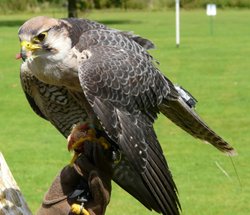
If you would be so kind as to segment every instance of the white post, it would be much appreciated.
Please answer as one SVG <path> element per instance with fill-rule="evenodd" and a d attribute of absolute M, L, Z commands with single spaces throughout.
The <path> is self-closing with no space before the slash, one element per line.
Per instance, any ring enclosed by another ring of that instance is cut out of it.
<path fill-rule="evenodd" d="M 180 0 L 176 0 L 176 44 L 177 48 L 179 47 L 180 43 Z"/>
<path fill-rule="evenodd" d="M 210 16 L 210 34 L 213 35 L 213 16 L 216 16 L 217 13 L 216 8 L 216 4 L 207 4 L 206 11 L 207 15 Z"/>

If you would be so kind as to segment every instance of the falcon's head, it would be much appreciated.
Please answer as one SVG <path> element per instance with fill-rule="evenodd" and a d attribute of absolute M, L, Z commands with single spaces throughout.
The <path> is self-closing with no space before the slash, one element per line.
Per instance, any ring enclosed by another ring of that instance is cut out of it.
<path fill-rule="evenodd" d="M 32 61 L 34 58 L 39 57 L 45 58 L 52 61 L 59 61 L 65 58 L 68 52 L 71 48 L 71 40 L 68 35 L 67 26 L 68 24 L 62 20 L 41 16 L 30 19 L 20 27 L 18 34 L 20 40 L 21 46 L 21 52 L 19 56 L 21 58 L 25 61 L 27 59 Z"/>
<path fill-rule="evenodd" d="M 62 19 L 57 19 L 40 16 L 26 21 L 20 28 L 18 34 L 21 45 L 21 51 L 16 57 L 17 59 L 22 58 L 24 61 L 21 66 L 21 72 L 29 71 L 38 79 L 45 83 L 60 86 L 67 86 L 76 89 L 81 89 L 79 82 L 77 72 L 77 67 L 76 60 L 72 51 L 72 41 L 70 33 L 72 27 L 70 23 Z"/>

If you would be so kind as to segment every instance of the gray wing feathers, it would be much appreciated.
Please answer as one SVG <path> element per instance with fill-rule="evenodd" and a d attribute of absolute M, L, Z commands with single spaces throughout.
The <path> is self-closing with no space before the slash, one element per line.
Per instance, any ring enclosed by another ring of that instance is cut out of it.
<path fill-rule="evenodd" d="M 142 54 L 149 59 L 153 59 L 151 55 L 146 51 L 149 48 L 153 48 L 153 43 L 143 38 L 137 36 L 127 35 L 127 33 L 121 32 L 116 30 L 108 29 L 93 29 L 82 33 L 79 42 L 76 46 L 76 47 L 80 52 L 84 50 L 98 46 L 99 47 L 107 46 L 112 47 L 123 49 L 129 51 L 131 51 L 136 54 Z"/>
<path fill-rule="evenodd" d="M 130 163 L 126 158 L 127 157 L 123 156 L 118 164 L 114 166 L 113 171 L 113 175 L 112 179 L 121 187 L 133 196 L 138 200 L 146 207 L 150 210 L 154 209 L 155 211 L 160 212 L 159 207 L 157 203 L 152 195 L 148 189 L 143 182 L 139 173 L 132 167 Z"/>
<path fill-rule="evenodd" d="M 155 47 L 155 46 L 150 40 L 143 38 L 138 35 L 135 35 L 131 32 L 120 32 L 120 33 L 129 38 L 133 40 L 138 44 L 143 47 L 143 48 L 147 50 L 152 49 L 156 48 Z"/>
<path fill-rule="evenodd" d="M 95 38 L 98 42 L 106 40 L 105 36 L 101 34 L 103 34 L 103 32 L 108 32 L 115 35 L 116 37 L 120 35 L 122 36 L 122 40 L 124 40 L 124 38 L 127 38 L 134 41 L 139 45 L 145 49 L 147 50 L 155 48 L 154 44 L 149 40 L 141 37 L 137 35 L 135 35 L 131 32 L 120 31 L 115 29 L 111 29 L 104 25 L 100 23 L 91 20 L 85 19 L 67 18 L 62 20 L 66 21 L 69 25 L 74 27 L 68 27 L 69 35 L 70 37 L 73 41 L 73 47 L 78 41 L 79 43 L 79 36 L 83 34 L 85 38 L 87 34 L 88 35 L 91 34 L 95 34 L 102 35 L 102 37 L 100 38 Z M 91 38 L 88 38 L 88 41 L 91 41 Z M 81 43 L 84 41 L 82 39 Z"/>
<path fill-rule="evenodd" d="M 201 139 L 208 141 L 221 150 L 229 153 L 233 152 L 233 148 L 208 127 L 186 103 L 170 81 L 160 73 L 154 64 L 154 60 L 151 55 L 146 51 L 148 42 L 129 34 L 107 29 L 91 30 L 83 33 L 79 42 L 75 48 L 80 51 L 87 50 L 92 54 L 87 60 L 81 62 L 79 66 L 79 77 L 81 85 L 86 97 L 107 133 L 112 140 L 117 143 L 131 164 L 139 173 L 143 182 L 153 196 L 157 206 L 156 211 L 160 211 L 164 214 L 179 214 L 180 205 L 176 193 L 176 188 L 161 149 L 154 133 L 152 124 L 156 118 L 159 111 L 163 113 L 175 123 L 192 135 Z M 152 43 L 149 47 L 153 47 Z"/>
<path fill-rule="evenodd" d="M 151 62 L 144 59 L 143 56 L 132 53 L 134 52 L 125 51 L 109 47 L 95 47 L 88 50 L 93 54 L 90 58 L 80 66 L 79 71 L 80 81 L 84 91 L 89 93 L 89 96 L 97 96 L 109 101 L 118 108 L 133 113 L 140 111 L 148 111 L 148 114 L 153 114 L 157 112 L 157 107 L 162 101 L 163 95 L 167 95 L 169 91 L 169 87 L 165 79 L 154 66 Z"/>
<path fill-rule="evenodd" d="M 93 105 L 93 108 L 101 122 L 104 128 L 112 139 L 118 143 L 123 153 L 129 161 L 130 165 L 134 168 L 139 175 L 138 181 L 133 185 L 139 185 L 134 189 L 139 189 L 142 183 L 147 188 L 140 189 L 139 195 L 126 186 L 124 189 L 131 193 L 147 207 L 156 211 L 161 212 L 164 214 L 171 214 L 175 215 L 179 214 L 178 206 L 180 207 L 177 195 L 176 194 L 177 190 L 159 144 L 153 131 L 153 127 L 143 120 L 143 118 L 139 115 L 131 115 L 127 112 L 116 110 L 115 111 L 113 106 L 104 106 L 101 101 L 96 98 Z M 153 198 L 149 204 L 147 197 L 149 191 L 153 197 Z M 118 181 L 114 175 L 114 180 L 119 182 L 117 184 L 127 183 L 127 181 Z M 145 196 L 143 197 L 144 192 L 145 192 Z M 114 131 L 115 137 L 113 134 Z"/>
<path fill-rule="evenodd" d="M 143 49 L 139 55 L 131 51 L 107 46 L 96 46 L 87 49 L 91 52 L 91 56 L 87 61 L 83 61 L 79 69 L 79 76 L 81 85 L 86 96 L 93 109 L 110 138 L 115 142 L 117 142 L 120 148 L 131 164 L 141 175 L 141 179 L 150 192 L 154 197 L 154 203 L 150 207 L 165 214 L 179 214 L 178 207 L 178 199 L 176 193 L 176 188 L 164 157 L 161 148 L 153 131 L 153 123 L 158 111 L 157 106 L 163 101 L 163 95 L 167 95 L 169 91 L 168 85 L 165 79 L 153 65 Z"/>

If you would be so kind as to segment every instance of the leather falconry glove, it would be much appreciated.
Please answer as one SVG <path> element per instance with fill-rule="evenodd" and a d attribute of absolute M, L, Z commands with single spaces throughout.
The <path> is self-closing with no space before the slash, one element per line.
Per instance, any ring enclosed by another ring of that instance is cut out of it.
<path fill-rule="evenodd" d="M 111 167 L 111 156 L 109 150 L 105 150 L 101 145 L 87 140 L 84 144 L 84 154 L 81 154 L 76 160 L 73 166 L 68 165 L 64 167 L 55 179 L 47 192 L 41 205 L 36 215 L 73 215 L 77 214 L 92 215 L 104 215 L 107 206 L 110 200 L 111 190 L 111 178 L 112 174 Z"/>

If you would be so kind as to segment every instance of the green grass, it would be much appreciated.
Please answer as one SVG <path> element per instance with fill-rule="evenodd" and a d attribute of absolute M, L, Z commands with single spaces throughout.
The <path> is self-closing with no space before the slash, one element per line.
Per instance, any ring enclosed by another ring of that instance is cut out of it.
<path fill-rule="evenodd" d="M 168 120 L 160 116 L 155 127 L 179 190 L 179 195 L 183 210 L 182 215 L 191 215 L 195 214 L 204 215 L 245 215 L 249 213 L 250 183 L 249 159 L 250 151 L 250 137 L 249 132 L 250 118 L 248 110 L 250 105 L 250 93 L 249 76 L 250 66 L 249 55 L 250 45 L 249 10 L 231 10 L 219 11 L 214 20 L 214 34 L 210 35 L 209 20 L 204 11 L 181 11 L 181 48 L 175 48 L 175 15 L 173 11 L 157 12 L 144 12 L 132 11 L 128 12 L 114 11 L 95 11 L 87 15 L 88 18 L 103 22 L 115 28 L 134 32 L 150 39 L 156 44 L 157 49 L 151 51 L 155 58 L 161 62 L 160 69 L 173 81 L 188 89 L 198 100 L 197 110 L 211 126 L 237 149 L 239 156 L 232 158 L 242 185 L 241 187 L 230 159 L 222 154 L 212 147 L 192 138 L 175 126 Z M 21 62 L 14 59 L 15 54 L 19 52 L 19 44 L 17 36 L 17 31 L 22 22 L 33 15 L 30 14 L 15 14 L 8 16 L 0 14 L 0 45 L 1 49 L 0 68 L 0 149 L 3 153 L 31 209 L 35 211 L 48 187 L 60 168 L 67 164 L 71 156 L 66 149 L 66 142 L 58 132 L 48 123 L 38 117 L 33 113 L 24 96 L 19 81 L 19 66 Z M 114 184 L 113 186 L 112 199 L 107 211 L 107 215 L 118 214 L 151 214 L 144 207 Z M 58 17 L 67 15 L 51 12 L 46 15 Z M 230 178 L 226 177 L 216 164 L 218 164 L 229 174 Z"/>

